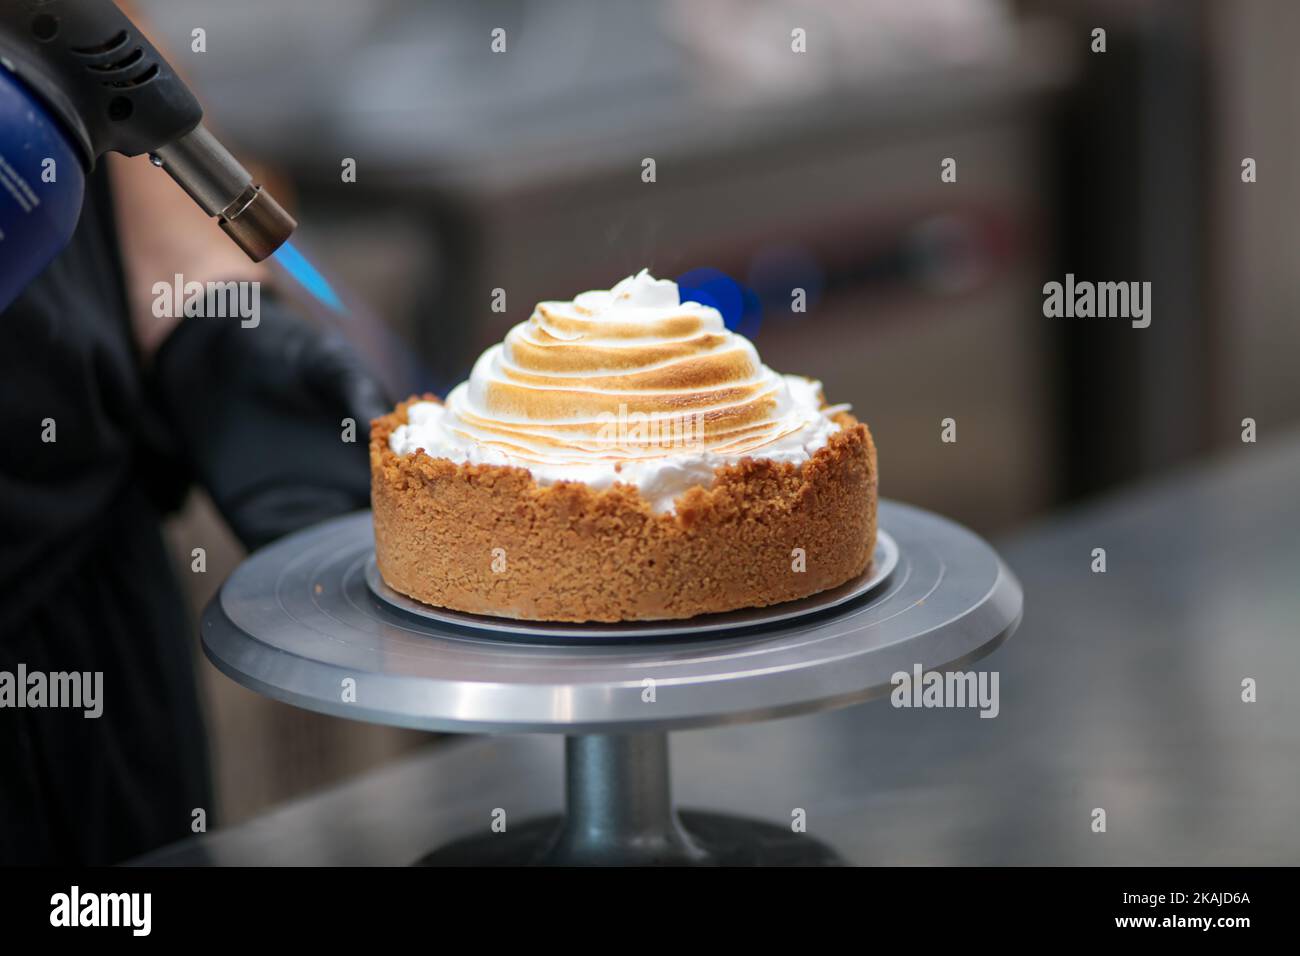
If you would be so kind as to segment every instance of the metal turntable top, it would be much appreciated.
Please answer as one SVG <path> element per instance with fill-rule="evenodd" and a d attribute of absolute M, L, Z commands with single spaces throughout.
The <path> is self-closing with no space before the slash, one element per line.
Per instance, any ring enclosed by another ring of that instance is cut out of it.
<path fill-rule="evenodd" d="M 818 608 L 813 598 L 807 615 L 789 618 L 787 605 L 737 621 L 735 630 L 701 631 L 714 617 L 661 623 L 654 637 L 614 643 L 606 625 L 598 642 L 581 643 L 582 625 L 549 634 L 491 634 L 483 628 L 414 614 L 373 593 L 365 578 L 374 547 L 370 512 L 355 513 L 294 534 L 256 553 L 237 569 L 203 613 L 202 636 L 205 652 L 217 667 L 238 682 L 269 696 L 303 707 L 353 719 L 447 732 L 549 732 L 577 734 L 674 729 L 771 718 L 854 703 L 888 691 L 895 672 L 957 667 L 990 651 L 1014 630 L 1021 616 L 1022 594 L 1014 577 L 982 539 L 950 521 L 910 506 L 880 501 L 880 525 L 897 544 L 897 564 L 887 579 L 863 594 Z"/>

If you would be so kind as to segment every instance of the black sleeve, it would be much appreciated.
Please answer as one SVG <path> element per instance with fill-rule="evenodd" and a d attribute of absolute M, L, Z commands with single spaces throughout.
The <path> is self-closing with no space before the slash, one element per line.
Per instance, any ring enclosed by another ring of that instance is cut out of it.
<path fill-rule="evenodd" d="M 370 420 L 388 410 L 383 393 L 338 333 L 319 330 L 294 315 L 284 303 L 264 295 L 257 325 L 245 328 L 237 318 L 185 318 L 157 351 L 151 384 L 188 463 L 238 537 L 251 549 L 320 520 L 367 506 L 369 498 L 368 434 Z"/>

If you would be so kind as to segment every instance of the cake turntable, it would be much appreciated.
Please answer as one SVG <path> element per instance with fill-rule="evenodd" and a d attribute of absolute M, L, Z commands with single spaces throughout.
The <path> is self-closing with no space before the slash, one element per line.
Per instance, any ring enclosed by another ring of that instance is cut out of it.
<path fill-rule="evenodd" d="M 858 703 L 887 693 L 897 672 L 956 669 L 992 651 L 1017 628 L 1023 603 L 1019 583 L 988 544 L 957 524 L 917 508 L 883 500 L 878 504 L 881 533 L 872 567 L 861 579 L 801 601 L 729 614 L 629 625 L 560 625 L 487 618 L 421 606 L 387 589 L 373 568 L 373 534 L 368 511 L 345 516 L 289 536 L 252 555 L 232 574 L 202 615 L 202 643 L 208 658 L 226 675 L 255 691 L 298 706 L 351 719 L 452 733 L 556 733 L 566 735 L 566 816 L 537 820 L 453 842 L 422 859 L 432 864 L 835 864 L 834 850 L 788 826 L 672 807 L 668 768 L 668 731 L 781 717 Z"/>

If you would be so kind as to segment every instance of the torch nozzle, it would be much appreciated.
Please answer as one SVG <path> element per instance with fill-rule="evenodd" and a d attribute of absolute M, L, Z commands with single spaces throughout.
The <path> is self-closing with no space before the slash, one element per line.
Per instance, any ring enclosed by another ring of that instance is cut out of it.
<path fill-rule="evenodd" d="M 200 123 L 186 135 L 154 151 L 153 158 L 195 201 L 210 216 L 218 218 L 220 226 L 252 260 L 260 262 L 274 253 L 294 232 L 298 224 L 264 188 L 254 182 L 251 175 L 219 141 Z"/>

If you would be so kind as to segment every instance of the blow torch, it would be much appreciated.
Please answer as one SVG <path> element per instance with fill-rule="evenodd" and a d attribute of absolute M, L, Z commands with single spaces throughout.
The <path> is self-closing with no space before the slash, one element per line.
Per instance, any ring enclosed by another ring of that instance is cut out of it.
<path fill-rule="evenodd" d="M 130 19 L 110 0 L 0 0 L 0 309 L 1 313 L 69 242 L 79 218 L 87 173 L 110 150 L 132 157 L 147 152 L 255 262 L 273 254 L 291 236 L 297 224 L 202 123 L 203 111 L 194 95 Z"/>

